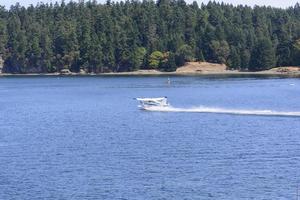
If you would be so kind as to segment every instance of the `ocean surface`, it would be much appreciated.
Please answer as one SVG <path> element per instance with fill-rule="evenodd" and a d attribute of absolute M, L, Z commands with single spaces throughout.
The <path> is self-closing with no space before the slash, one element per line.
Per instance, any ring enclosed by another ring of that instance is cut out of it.
<path fill-rule="evenodd" d="M 270 200 L 286 200 L 297 199 L 297 191 L 300 187 L 300 78 L 206 76 L 206 77 L 180 76 L 170 77 L 171 85 L 166 83 L 168 76 L 129 77 L 96 76 L 94 77 L 0 77 L 0 199 L 7 200 L 14 199 L 19 200 L 58 199 L 62 200 L 109 199 L 137 200 L 144 199 L 168 199 L 177 200 L 190 199 L 237 200 L 241 199 Z M 171 105 L 169 109 L 143 111 L 139 109 L 134 97 L 160 97 L 167 96 Z"/>

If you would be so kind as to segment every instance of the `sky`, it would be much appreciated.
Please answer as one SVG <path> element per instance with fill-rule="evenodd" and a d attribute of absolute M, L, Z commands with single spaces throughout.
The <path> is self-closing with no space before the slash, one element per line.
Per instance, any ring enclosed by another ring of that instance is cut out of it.
<path fill-rule="evenodd" d="M 219 2 L 231 3 L 232 4 L 236 5 L 240 4 L 253 6 L 256 5 L 269 5 L 275 7 L 285 8 L 290 6 L 294 6 L 296 3 L 300 1 L 300 0 L 220 0 Z M 52 2 L 54 3 L 57 0 L 0 0 L 0 5 L 4 6 L 8 9 L 11 5 L 15 5 L 16 2 L 18 2 L 23 6 L 27 6 L 31 4 L 35 5 L 39 2 L 49 3 Z M 206 3 L 210 0 L 196 0 L 199 4 L 199 6 L 202 2 Z M 106 0 L 99 0 L 97 1 L 101 3 L 106 2 Z M 192 0 L 186 0 L 186 2 L 190 3 L 194 1 Z M 65 2 L 68 2 L 70 0 L 65 0 Z M 76 1 L 78 0 L 74 0 L 72 1 Z M 217 1 L 219 0 L 215 0 Z"/>

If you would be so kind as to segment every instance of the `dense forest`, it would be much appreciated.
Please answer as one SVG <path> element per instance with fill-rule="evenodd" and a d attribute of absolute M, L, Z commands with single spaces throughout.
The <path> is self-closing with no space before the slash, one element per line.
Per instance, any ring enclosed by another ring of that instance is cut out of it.
<path fill-rule="evenodd" d="M 42 73 L 58 72 L 65 69 L 75 72 L 83 71 L 99 73 L 104 72 L 131 71 L 141 69 L 158 69 L 164 71 L 172 71 L 188 61 L 205 61 L 225 64 L 231 69 L 256 71 L 270 68 L 277 66 L 300 65 L 300 4 L 286 9 L 263 7 L 234 6 L 228 4 L 212 2 L 200 5 L 196 3 L 188 4 L 183 0 L 160 0 L 156 2 L 151 0 L 138 1 L 112 2 L 108 0 L 105 4 L 99 4 L 95 1 L 84 2 L 84 1 L 65 3 L 45 4 L 41 3 L 35 6 L 23 7 L 17 4 L 7 9 L 0 6 L 0 55 L 3 61 L 3 72 L 10 73 L 27 73 L 31 72 Z"/>

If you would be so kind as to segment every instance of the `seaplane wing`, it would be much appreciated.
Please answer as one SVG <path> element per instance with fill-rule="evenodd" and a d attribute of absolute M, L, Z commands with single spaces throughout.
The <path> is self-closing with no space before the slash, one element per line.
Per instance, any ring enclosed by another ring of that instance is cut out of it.
<path fill-rule="evenodd" d="M 158 98 L 136 98 L 136 100 L 140 102 L 140 107 L 143 109 L 147 109 L 147 108 L 156 106 L 157 107 L 162 107 L 169 106 L 167 99 L 167 97 L 162 97 Z"/>
<path fill-rule="evenodd" d="M 166 100 L 166 97 L 163 97 L 159 98 L 136 98 L 136 100 L 141 101 L 157 101 L 157 102 Z"/>

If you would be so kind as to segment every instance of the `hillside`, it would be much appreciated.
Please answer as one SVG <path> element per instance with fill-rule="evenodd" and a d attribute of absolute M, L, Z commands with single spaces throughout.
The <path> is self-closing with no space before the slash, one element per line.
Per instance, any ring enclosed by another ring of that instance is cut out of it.
<path fill-rule="evenodd" d="M 247 71 L 263 71 L 278 66 L 300 66 L 300 8 L 299 4 L 287 9 L 280 9 L 268 7 L 261 7 L 233 6 L 228 4 L 212 2 L 199 5 L 195 2 L 189 5 L 184 0 L 160 0 L 156 1 L 137 1 L 115 2 L 108 1 L 104 4 L 99 4 L 95 1 L 75 3 L 76 2 L 49 4 L 41 4 L 24 8 L 17 4 L 8 10 L 0 7 L 0 54 L 4 61 L 2 72 L 9 73 L 59 73 L 63 71 L 94 73 L 126 72 L 142 70 L 157 70 L 167 72 L 173 72 L 187 62 L 204 61 L 211 63 L 222 63 L 232 69 Z M 193 70 L 193 64 L 191 66 L 177 70 Z M 206 71 L 210 69 L 198 69 Z"/>

